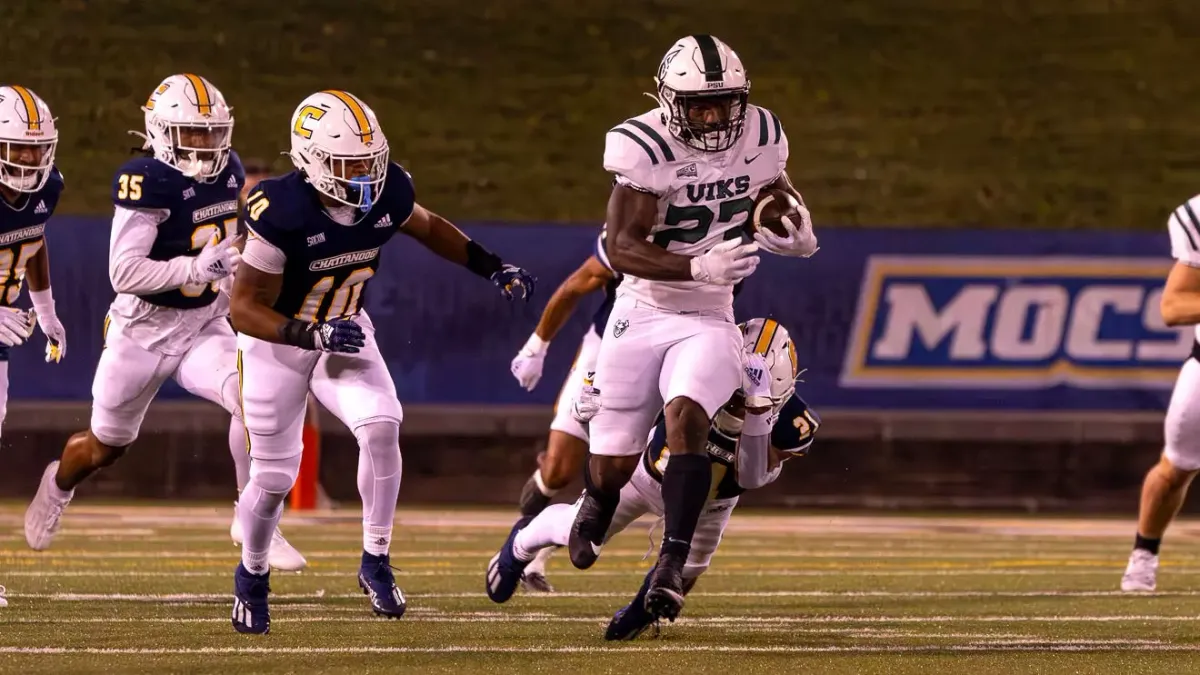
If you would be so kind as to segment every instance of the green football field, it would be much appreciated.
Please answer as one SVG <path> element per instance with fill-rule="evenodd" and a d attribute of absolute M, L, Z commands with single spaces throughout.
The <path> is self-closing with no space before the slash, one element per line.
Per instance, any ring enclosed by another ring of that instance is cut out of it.
<path fill-rule="evenodd" d="M 237 635 L 230 626 L 232 572 L 239 554 L 228 538 L 229 508 L 160 506 L 110 507 L 78 504 L 69 511 L 54 550 L 37 554 L 26 549 L 21 532 L 21 506 L 0 508 L 0 584 L 7 586 L 9 606 L 0 610 L 0 671 L 25 673 L 218 672 L 616 673 L 620 672 L 845 673 L 1189 672 L 1199 660 L 1200 525 L 1179 524 L 1167 542 L 1157 595 L 1132 597 L 1116 591 L 1131 537 L 1131 521 L 1009 517 L 937 517 L 735 514 L 723 546 L 677 622 L 632 643 L 608 644 L 601 639 L 607 619 L 633 595 L 647 566 L 649 520 L 640 523 L 610 544 L 594 569 L 579 573 L 559 554 L 549 570 L 560 592 L 549 596 L 516 595 L 505 607 L 492 604 L 483 593 L 483 571 L 513 516 L 509 512 L 469 510 L 402 510 L 392 560 L 410 603 L 404 620 L 375 619 L 354 582 L 361 539 L 356 510 L 284 518 L 285 533 L 308 557 L 311 566 L 301 574 L 273 574 L 273 632 L 265 637 Z"/>

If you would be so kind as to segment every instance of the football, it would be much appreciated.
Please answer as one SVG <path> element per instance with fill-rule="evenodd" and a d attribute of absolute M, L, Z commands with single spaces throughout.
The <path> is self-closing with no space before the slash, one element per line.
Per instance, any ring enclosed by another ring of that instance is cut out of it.
<path fill-rule="evenodd" d="M 788 192 L 778 189 L 762 189 L 756 199 L 749 221 L 751 233 L 759 229 L 764 228 L 779 236 L 789 236 L 782 221 L 787 218 L 794 227 L 799 228 L 801 221 L 799 211 L 799 202 Z"/>

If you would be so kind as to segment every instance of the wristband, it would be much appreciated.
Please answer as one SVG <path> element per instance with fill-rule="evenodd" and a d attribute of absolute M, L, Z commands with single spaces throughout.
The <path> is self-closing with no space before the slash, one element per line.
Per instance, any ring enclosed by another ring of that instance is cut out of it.
<path fill-rule="evenodd" d="M 500 257 L 490 252 L 472 240 L 468 240 L 466 247 L 467 258 L 465 267 L 474 273 L 484 278 L 489 279 L 504 266 Z"/>

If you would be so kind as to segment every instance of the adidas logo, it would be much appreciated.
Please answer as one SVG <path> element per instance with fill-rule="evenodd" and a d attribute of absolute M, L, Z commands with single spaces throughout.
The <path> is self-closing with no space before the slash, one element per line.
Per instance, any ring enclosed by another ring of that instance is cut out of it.
<path fill-rule="evenodd" d="M 43 200 L 39 200 L 39 201 L 34 211 L 35 214 L 47 214 L 49 211 Z"/>
<path fill-rule="evenodd" d="M 236 177 L 231 174 L 227 182 L 227 188 L 238 188 L 238 183 Z"/>
<path fill-rule="evenodd" d="M 374 228 L 386 228 L 393 227 L 393 222 L 390 216 L 390 213 L 385 213 L 382 219 L 375 223 Z"/>

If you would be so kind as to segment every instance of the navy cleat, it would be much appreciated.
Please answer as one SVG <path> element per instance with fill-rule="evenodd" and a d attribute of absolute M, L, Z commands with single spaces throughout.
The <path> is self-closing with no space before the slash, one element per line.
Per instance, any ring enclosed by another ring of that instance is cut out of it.
<path fill-rule="evenodd" d="M 615 502 L 612 509 L 606 509 L 596 498 L 585 492 L 581 498 L 581 504 L 571 528 L 568 540 L 569 557 L 576 568 L 582 570 L 590 568 L 598 558 L 615 510 Z"/>
<path fill-rule="evenodd" d="M 617 611 L 607 628 L 605 635 L 605 640 L 612 641 L 627 641 L 636 639 L 650 627 L 657 624 L 657 618 L 645 608 L 646 597 L 655 568 L 651 568 L 645 577 L 642 585 L 632 602 L 623 608 Z"/>
<path fill-rule="evenodd" d="M 401 591 L 396 585 L 388 555 L 372 555 L 364 551 L 357 582 L 364 593 L 370 596 L 371 607 L 375 614 L 388 618 L 401 618 L 406 611 L 406 601 Z"/>
<path fill-rule="evenodd" d="M 252 634 L 267 634 L 270 630 L 270 616 L 268 604 L 269 584 L 269 571 L 262 575 L 251 574 L 240 562 L 235 571 L 235 597 L 232 612 L 232 624 L 237 632 Z"/>
<path fill-rule="evenodd" d="M 510 599 L 521 582 L 524 570 L 531 561 L 521 561 L 515 557 L 513 545 L 516 535 L 533 520 L 533 516 L 522 516 L 513 526 L 506 540 L 499 551 L 489 562 L 486 574 L 486 588 L 488 596 L 493 602 L 503 603 Z"/>
<path fill-rule="evenodd" d="M 684 605 L 684 583 L 681 575 L 688 556 L 675 552 L 662 552 L 649 579 L 649 587 L 646 594 L 645 607 L 646 611 L 656 618 L 665 618 L 672 622 L 678 617 Z"/>

